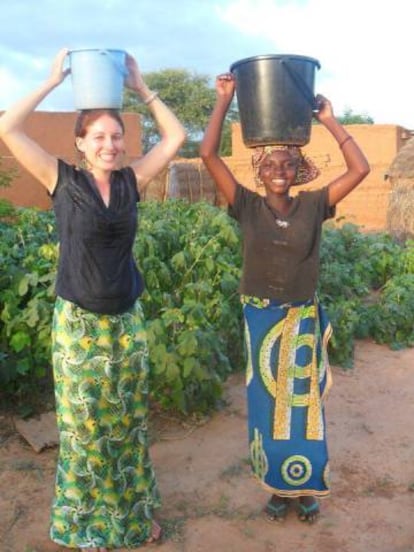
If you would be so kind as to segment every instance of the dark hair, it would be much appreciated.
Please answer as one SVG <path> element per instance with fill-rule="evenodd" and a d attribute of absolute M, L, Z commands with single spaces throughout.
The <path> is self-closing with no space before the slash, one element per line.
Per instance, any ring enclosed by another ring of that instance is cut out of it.
<path fill-rule="evenodd" d="M 123 134 L 125 131 L 125 127 L 119 111 L 116 109 L 101 108 L 103 109 L 92 109 L 82 110 L 79 114 L 75 124 L 75 137 L 83 138 L 86 134 L 89 126 L 95 122 L 99 117 L 105 114 L 108 115 L 118 122 L 121 128 Z"/>

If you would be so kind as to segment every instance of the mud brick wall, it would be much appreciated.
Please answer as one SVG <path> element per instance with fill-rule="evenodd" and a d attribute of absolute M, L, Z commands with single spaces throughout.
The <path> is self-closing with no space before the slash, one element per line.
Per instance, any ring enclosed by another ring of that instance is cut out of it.
<path fill-rule="evenodd" d="M 49 153 L 61 158 L 69 163 L 76 163 L 79 159 L 75 146 L 74 128 L 77 116 L 77 112 L 46 112 L 36 111 L 30 115 L 25 126 L 26 133 L 36 141 Z M 8 169 L 16 171 L 17 175 L 9 188 L 0 188 L 0 197 L 9 199 L 15 205 L 25 207 L 37 207 L 41 209 L 47 209 L 51 207 L 51 201 L 43 186 L 39 183 L 24 169 L 19 165 L 0 139 L 0 170 L 4 172 Z M 126 163 L 131 159 L 141 155 L 141 131 L 139 115 L 132 113 L 124 113 L 123 118 L 126 130 Z"/>
<path fill-rule="evenodd" d="M 337 218 L 360 225 L 367 230 L 385 230 L 390 188 L 390 181 L 385 179 L 386 173 L 399 150 L 412 135 L 409 131 L 401 127 L 392 125 L 348 125 L 347 130 L 356 140 L 366 155 L 371 167 L 371 172 L 361 185 L 339 204 L 337 210 Z M 35 112 L 29 117 L 26 130 L 30 136 L 37 141 L 50 153 L 73 163 L 77 161 L 73 132 L 76 113 Z M 345 169 L 341 153 L 336 143 L 323 126 L 313 125 L 310 143 L 303 148 L 305 153 L 313 159 L 321 170 L 321 174 L 319 178 L 307 186 L 307 190 L 322 187 L 341 174 Z M 42 209 L 50 208 L 50 200 L 43 188 L 22 168 L 16 162 L 2 142 L 0 142 L 1 170 L 14 169 L 19 172 L 10 188 L 0 189 L 0 196 L 11 200 L 16 206 L 36 206 Z M 251 149 L 244 147 L 240 125 L 235 123 L 232 130 L 232 156 L 224 159 L 239 181 L 251 189 L 255 189 L 251 164 Z M 142 154 L 139 115 L 133 113 L 123 113 L 126 129 L 126 150 L 125 163 Z M 153 182 L 167 191 L 173 163 L 169 171 L 165 171 L 162 176 L 167 182 Z M 208 176 L 200 171 L 200 159 L 176 161 L 179 162 L 193 163 L 198 169 L 193 171 L 195 175 L 202 174 L 205 181 Z M 188 198 L 188 170 L 185 176 L 187 186 L 181 186 Z M 194 187 L 199 189 L 201 183 L 194 179 Z M 151 184 L 147 196 L 152 199 Z M 294 189 L 294 193 L 303 188 Z"/>
<path fill-rule="evenodd" d="M 347 131 L 355 138 L 367 157 L 371 167 L 371 171 L 367 178 L 348 196 L 337 205 L 337 218 L 363 226 L 367 230 L 378 230 L 386 228 L 386 219 L 390 190 L 390 182 L 384 178 L 389 167 L 400 148 L 411 135 L 406 129 L 392 125 L 347 125 Z M 313 125 L 310 143 L 303 148 L 304 153 L 311 157 L 320 169 L 321 173 L 317 180 L 306 186 L 302 186 L 292 191 L 296 192 L 302 189 L 317 189 L 327 184 L 341 174 L 346 169 L 341 152 L 337 144 L 326 129 L 319 125 Z M 234 124 L 232 136 L 233 152 L 232 157 L 227 159 L 227 163 L 240 182 L 252 189 L 256 189 L 251 168 L 251 150 L 245 147 L 242 140 L 240 125 Z"/>

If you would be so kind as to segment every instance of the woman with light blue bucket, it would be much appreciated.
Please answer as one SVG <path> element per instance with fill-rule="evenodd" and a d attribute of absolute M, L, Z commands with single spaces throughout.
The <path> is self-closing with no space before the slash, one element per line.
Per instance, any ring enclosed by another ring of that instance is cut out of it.
<path fill-rule="evenodd" d="M 60 445 L 51 518 L 50 538 L 59 545 L 91 552 L 104 552 L 118 548 L 134 548 L 147 542 L 160 541 L 161 528 L 152 516 L 154 511 L 161 503 L 148 449 L 147 433 L 148 395 L 148 350 L 142 309 L 139 298 L 144 288 L 143 279 L 133 257 L 132 249 L 137 229 L 137 205 L 146 186 L 174 157 L 185 139 L 185 130 L 173 113 L 145 83 L 134 58 L 126 52 L 102 50 L 74 51 L 70 53 L 71 68 L 65 68 L 68 50 L 62 49 L 55 59 L 49 76 L 40 87 L 6 111 L 0 119 L 0 136 L 17 160 L 44 186 L 51 197 L 57 221 L 60 249 L 56 286 L 56 299 L 52 329 L 52 349 L 57 418 L 60 435 Z M 47 95 L 60 85 L 72 70 L 76 107 L 80 111 L 75 128 L 75 144 L 82 158 L 81 166 L 72 166 L 45 151 L 24 132 L 24 122 Z M 124 168 L 124 125 L 118 109 L 121 105 L 124 85 L 137 93 L 157 122 L 162 139 L 147 153 Z M 88 62 L 82 70 L 80 58 L 86 56 Z M 97 58 L 92 68 L 91 56 Z"/>

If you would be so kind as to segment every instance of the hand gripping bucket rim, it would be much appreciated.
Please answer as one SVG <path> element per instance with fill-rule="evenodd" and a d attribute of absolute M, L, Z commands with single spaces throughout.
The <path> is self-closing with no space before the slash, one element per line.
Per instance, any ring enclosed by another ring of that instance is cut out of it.
<path fill-rule="evenodd" d="M 309 142 L 313 112 L 315 108 L 314 87 L 314 78 L 315 70 L 321 68 L 318 60 L 308 56 L 289 54 L 269 54 L 249 57 L 235 62 L 230 66 L 230 71 L 235 75 L 237 99 L 239 108 L 241 128 L 244 142 L 247 147 L 253 147 L 265 145 L 281 144 L 302 146 Z"/>
<path fill-rule="evenodd" d="M 73 49 L 68 52 L 75 106 L 77 110 L 108 108 L 109 109 L 120 109 L 122 105 L 124 82 L 127 72 L 125 64 L 126 51 L 120 49 L 98 48 L 85 48 L 83 49 Z"/>

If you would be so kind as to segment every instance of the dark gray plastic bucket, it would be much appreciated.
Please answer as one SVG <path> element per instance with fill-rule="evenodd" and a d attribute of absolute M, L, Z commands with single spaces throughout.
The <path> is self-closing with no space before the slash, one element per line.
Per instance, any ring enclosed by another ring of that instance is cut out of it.
<path fill-rule="evenodd" d="M 295 55 L 260 55 L 237 61 L 231 65 L 230 70 L 235 77 L 237 99 L 239 110 L 243 140 L 246 146 L 251 147 L 274 144 L 303 146 L 309 142 L 310 138 L 312 119 L 315 103 L 314 92 L 315 70 L 320 68 L 319 61 L 310 57 Z"/>

